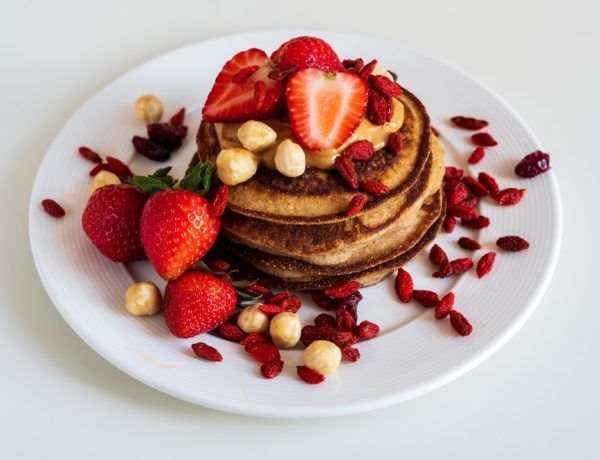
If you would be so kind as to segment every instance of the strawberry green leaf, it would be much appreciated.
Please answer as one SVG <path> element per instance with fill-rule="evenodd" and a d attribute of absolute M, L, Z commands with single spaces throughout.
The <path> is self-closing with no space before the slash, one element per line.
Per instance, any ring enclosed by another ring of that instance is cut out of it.
<path fill-rule="evenodd" d="M 164 177 L 160 178 L 156 178 L 149 176 L 134 176 L 128 181 L 132 184 L 138 187 L 148 194 L 151 195 L 157 192 L 170 189 L 170 185 L 164 181 Z"/>

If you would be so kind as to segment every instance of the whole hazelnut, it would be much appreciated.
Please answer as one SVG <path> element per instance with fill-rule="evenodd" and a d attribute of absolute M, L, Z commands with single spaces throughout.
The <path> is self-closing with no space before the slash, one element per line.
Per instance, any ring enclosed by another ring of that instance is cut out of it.
<path fill-rule="evenodd" d="M 156 123 L 159 122 L 163 114 L 163 104 L 156 96 L 150 94 L 139 97 L 135 102 L 134 107 L 136 118 L 146 124 Z"/>
<path fill-rule="evenodd" d="M 154 283 L 147 281 L 143 281 L 132 284 L 127 290 L 125 294 L 125 305 L 128 312 L 133 315 L 137 316 L 154 315 L 161 309 L 162 297 L 160 290 Z"/>
<path fill-rule="evenodd" d="M 291 348 L 297 344 L 301 335 L 301 324 L 298 316 L 296 313 L 288 312 L 283 312 L 276 315 L 271 319 L 269 331 L 275 345 L 279 348 Z"/>
<path fill-rule="evenodd" d="M 262 333 L 266 332 L 269 326 L 269 317 L 259 309 L 261 302 L 247 307 L 238 315 L 237 324 L 245 333 Z"/>
<path fill-rule="evenodd" d="M 332 342 L 324 340 L 317 340 L 313 342 L 304 350 L 303 357 L 304 364 L 308 367 L 324 375 L 330 374 L 336 371 L 340 364 L 342 355 L 340 348 Z"/>

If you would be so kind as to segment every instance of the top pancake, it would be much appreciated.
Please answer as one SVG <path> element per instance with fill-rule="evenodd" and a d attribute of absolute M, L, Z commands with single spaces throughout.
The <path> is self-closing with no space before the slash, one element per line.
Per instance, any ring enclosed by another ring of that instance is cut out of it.
<path fill-rule="evenodd" d="M 230 187 L 228 208 L 237 213 L 263 220 L 287 224 L 307 224 L 330 223 L 347 219 L 346 210 L 350 201 L 356 192 L 349 188 L 336 170 L 323 170 L 309 167 L 302 176 L 294 178 L 283 177 L 278 171 L 260 166 L 254 177 L 244 183 Z M 375 212 L 380 205 L 409 190 L 418 179 L 430 155 L 430 121 L 425 109 L 419 100 L 406 90 L 398 99 L 404 104 L 404 122 L 401 130 L 404 147 L 399 155 L 383 149 L 377 151 L 369 161 L 354 161 L 359 180 L 370 179 L 376 180 L 390 187 L 390 192 L 380 197 L 370 197 L 360 214 L 380 214 Z M 197 136 L 199 158 L 215 160 L 221 148 L 213 125 L 202 120 Z"/>

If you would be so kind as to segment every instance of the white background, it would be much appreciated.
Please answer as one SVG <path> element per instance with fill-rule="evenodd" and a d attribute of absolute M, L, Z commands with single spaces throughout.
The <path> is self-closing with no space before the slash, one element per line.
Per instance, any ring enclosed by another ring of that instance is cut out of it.
<path fill-rule="evenodd" d="M 599 223 L 596 187 L 599 183 L 597 138 L 600 133 L 600 4 L 596 1 L 545 2 L 539 1 L 335 1 L 262 2 L 254 1 L 108 1 L 96 2 L 0 1 L 0 217 L 0 458 L 234 458 L 318 458 L 344 454 L 346 458 L 545 458 L 598 458 L 597 434 L 600 405 L 600 348 L 598 275 L 600 255 L 596 241 Z M 235 32 L 287 27 L 327 29 L 367 34 L 395 40 L 457 65 L 497 91 L 520 113 L 551 154 L 561 190 L 564 209 L 564 240 L 558 267 L 550 288 L 533 316 L 508 344 L 478 368 L 441 389 L 401 405 L 361 415 L 322 420 L 278 421 L 229 415 L 197 407 L 162 394 L 139 383 L 105 362 L 73 333 L 52 306 L 37 277 L 28 244 L 27 217 L 29 194 L 36 169 L 49 143 L 75 110 L 99 89 L 130 68 L 171 49 L 203 39 Z"/>

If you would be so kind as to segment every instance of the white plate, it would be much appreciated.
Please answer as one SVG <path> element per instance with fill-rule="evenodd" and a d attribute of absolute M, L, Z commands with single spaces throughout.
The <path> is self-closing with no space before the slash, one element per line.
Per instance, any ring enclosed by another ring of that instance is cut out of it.
<path fill-rule="evenodd" d="M 438 281 L 430 276 L 433 269 L 425 254 L 408 266 L 418 288 L 444 292 L 452 288 L 457 298 L 457 308 L 469 318 L 475 328 L 471 337 L 459 338 L 447 321 L 435 321 L 431 311 L 414 304 L 403 305 L 395 300 L 392 277 L 363 291 L 365 298 L 358 311 L 361 317 L 381 324 L 382 332 L 378 338 L 358 345 L 363 358 L 356 364 L 345 364 L 321 386 L 306 385 L 296 377 L 295 368 L 301 358 L 301 350 L 284 351 L 285 369 L 279 377 L 271 381 L 260 377 L 259 366 L 238 346 L 207 334 L 201 339 L 219 348 L 225 360 L 217 365 L 193 358 L 189 345 L 198 339 L 178 340 L 169 333 L 161 316 L 141 319 L 127 315 L 122 304 L 125 290 L 135 279 L 156 278 L 148 262 L 127 266 L 110 263 L 89 243 L 81 228 L 80 219 L 87 197 L 90 164 L 76 155 L 77 146 L 87 145 L 102 153 L 118 156 L 139 173 L 151 172 L 159 166 L 133 153 L 130 141 L 133 134 L 144 134 L 144 127 L 134 119 L 132 104 L 139 95 L 152 92 L 162 98 L 168 116 L 184 105 L 191 112 L 186 121 L 191 129 L 184 145 L 173 157 L 176 172 L 181 174 L 194 151 L 194 137 L 205 97 L 222 66 L 235 52 L 255 46 L 270 52 L 285 40 L 308 32 L 295 30 L 260 32 L 224 37 L 181 48 L 135 68 L 100 91 L 75 114 L 52 143 L 39 170 L 32 193 L 30 209 L 30 235 L 33 254 L 42 281 L 52 301 L 71 327 L 96 351 L 120 369 L 156 389 L 188 401 L 224 411 L 259 416 L 294 418 L 341 415 L 374 409 L 412 398 L 445 384 L 479 364 L 507 341 L 530 315 L 546 289 L 558 258 L 562 225 L 558 187 L 552 171 L 529 181 L 516 178 L 512 170 L 520 158 L 542 146 L 525 124 L 497 95 L 453 67 L 390 42 L 356 35 L 309 31 L 331 43 L 341 57 L 377 58 L 382 65 L 398 73 L 400 82 L 423 100 L 447 150 L 448 164 L 459 165 L 475 176 L 481 169 L 493 173 L 503 187 L 527 187 L 528 194 L 518 206 L 502 208 L 485 199 L 479 212 L 490 217 L 493 225 L 480 232 L 458 229 L 451 235 L 441 234 L 437 241 L 453 258 L 466 255 L 455 243 L 459 235 L 471 234 L 486 246 L 473 257 L 493 249 L 497 237 L 515 233 L 531 241 L 531 249 L 521 253 L 499 253 L 492 273 L 479 281 L 472 270 L 459 278 Z M 458 113 L 489 119 L 491 132 L 501 145 L 488 150 L 488 156 L 476 167 L 467 166 L 466 158 L 473 149 L 468 132 L 453 128 L 447 120 Z M 44 213 L 38 203 L 49 196 L 64 204 L 68 215 L 58 222 Z M 303 322 L 309 322 L 319 311 L 307 299 L 301 311 Z"/>

